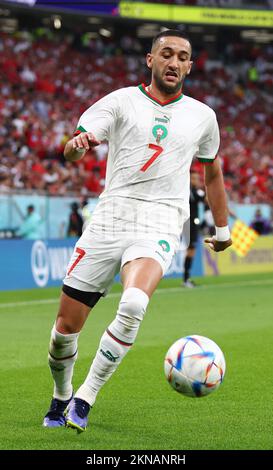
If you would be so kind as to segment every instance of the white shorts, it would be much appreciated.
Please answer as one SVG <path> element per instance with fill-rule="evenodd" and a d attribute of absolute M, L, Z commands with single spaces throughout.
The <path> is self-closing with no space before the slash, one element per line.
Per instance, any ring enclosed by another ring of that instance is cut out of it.
<path fill-rule="evenodd" d="M 162 277 L 169 267 L 176 247 L 175 241 L 167 237 L 161 236 L 157 234 L 153 237 L 149 236 L 149 239 L 123 238 L 112 237 L 107 234 L 107 237 L 96 234 L 87 229 L 83 234 L 76 244 L 74 251 L 68 266 L 66 275 L 64 279 L 64 284 L 76 289 L 88 292 L 100 292 L 105 296 L 109 290 L 114 280 L 115 275 L 120 271 L 124 264 L 138 258 L 146 257 L 155 259 L 162 267 Z"/>

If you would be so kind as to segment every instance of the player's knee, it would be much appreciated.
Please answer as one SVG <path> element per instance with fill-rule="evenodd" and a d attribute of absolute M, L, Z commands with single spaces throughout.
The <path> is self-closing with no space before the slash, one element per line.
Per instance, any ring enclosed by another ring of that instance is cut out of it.
<path fill-rule="evenodd" d="M 56 323 L 56 327 L 59 333 L 66 335 L 74 334 L 75 332 L 75 326 L 73 322 L 72 322 L 68 319 L 61 316 L 58 316 Z"/>
<path fill-rule="evenodd" d="M 149 300 L 148 296 L 143 290 L 134 287 L 130 287 L 124 291 L 119 304 L 118 315 L 126 318 L 132 322 L 140 323 L 143 319 Z"/>
<path fill-rule="evenodd" d="M 77 355 L 77 345 L 79 333 L 68 334 L 64 334 L 59 332 L 54 325 L 51 334 L 49 349 L 49 361 L 52 362 L 61 360 L 66 359 L 76 359 Z"/>

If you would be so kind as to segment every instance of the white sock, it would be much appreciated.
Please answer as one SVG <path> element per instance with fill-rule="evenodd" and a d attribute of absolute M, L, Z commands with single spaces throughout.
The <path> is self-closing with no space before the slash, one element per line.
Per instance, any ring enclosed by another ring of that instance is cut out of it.
<path fill-rule="evenodd" d="M 95 403 L 96 397 L 99 391 L 112 375 L 133 344 L 137 335 L 139 327 L 149 301 L 149 297 L 142 290 L 135 288 L 128 288 L 123 294 L 119 306 L 116 318 L 111 324 L 101 338 L 100 344 L 92 364 L 89 372 L 85 381 L 75 394 L 75 397 L 83 399 L 91 406 Z"/>
<path fill-rule="evenodd" d="M 54 326 L 51 332 L 51 337 L 48 357 L 50 370 L 54 380 L 54 388 L 53 397 L 65 401 L 71 397 L 73 391 L 72 380 L 74 364 L 77 358 L 77 344 L 79 333 L 65 335 L 58 332 Z"/>

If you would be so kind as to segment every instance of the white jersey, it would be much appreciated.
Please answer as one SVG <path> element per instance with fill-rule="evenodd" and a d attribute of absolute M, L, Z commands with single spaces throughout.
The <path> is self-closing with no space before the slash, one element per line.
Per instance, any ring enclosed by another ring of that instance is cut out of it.
<path fill-rule="evenodd" d="M 105 189 L 93 214 L 90 229 L 99 232 L 142 235 L 149 239 L 149 234 L 162 233 L 178 238 L 182 230 L 183 224 L 189 216 L 189 204 L 190 168 L 194 155 L 202 162 L 213 162 L 219 148 L 219 130 L 214 110 L 206 105 L 190 97 L 180 94 L 165 103 L 159 101 L 147 92 L 143 84 L 138 87 L 130 87 L 117 90 L 104 97 L 84 112 L 80 119 L 77 127 L 78 131 L 90 131 L 99 140 L 107 140 L 109 144 Z"/>

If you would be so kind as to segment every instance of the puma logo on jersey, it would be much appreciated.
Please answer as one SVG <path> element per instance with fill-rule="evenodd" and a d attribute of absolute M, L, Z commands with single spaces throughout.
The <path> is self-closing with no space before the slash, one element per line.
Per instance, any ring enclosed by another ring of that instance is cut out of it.
<path fill-rule="evenodd" d="M 169 121 L 169 119 L 163 118 L 155 118 L 155 121 L 164 123 L 168 123 Z"/>

